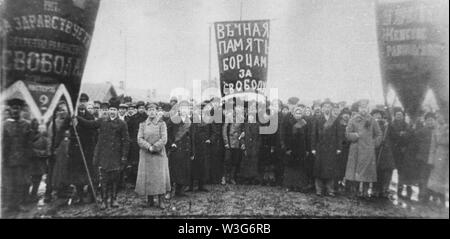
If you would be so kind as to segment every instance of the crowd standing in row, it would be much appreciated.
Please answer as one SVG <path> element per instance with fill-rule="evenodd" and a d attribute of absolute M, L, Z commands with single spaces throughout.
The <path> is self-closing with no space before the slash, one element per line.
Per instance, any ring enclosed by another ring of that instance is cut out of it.
<path fill-rule="evenodd" d="M 48 203 L 58 197 L 72 203 L 92 203 L 95 199 L 93 190 L 101 195 L 102 208 L 120 206 L 117 202 L 117 192 L 132 187 L 136 193 L 146 198 L 146 205 L 165 208 L 165 201 L 173 196 L 180 197 L 187 196 L 186 192 L 208 192 L 206 185 L 217 184 L 243 184 L 281 186 L 287 190 L 307 193 L 314 192 L 319 196 L 352 195 L 365 199 L 373 198 L 388 199 L 391 195 L 389 189 L 394 169 L 399 173 L 397 196 L 411 201 L 413 186 L 419 186 L 419 200 L 423 203 L 435 202 L 444 208 L 449 184 L 449 129 L 444 116 L 438 112 L 424 112 L 423 116 L 412 123 L 407 123 L 402 108 L 387 109 L 379 106 L 370 112 L 368 100 L 361 100 L 348 107 L 345 102 L 333 103 L 328 100 L 317 102 L 311 107 L 296 103 L 290 107 L 279 101 L 267 102 L 257 107 L 255 102 L 247 102 L 240 104 L 238 100 L 223 102 L 217 97 L 198 105 L 190 101 L 171 100 L 169 104 L 122 101 L 114 98 L 107 102 L 89 102 L 88 95 L 82 94 L 76 117 L 71 117 L 67 105 L 62 101 L 56 109 L 49 125 L 41 125 L 35 120 L 29 121 L 20 116 L 25 103 L 18 99 L 8 100 L 7 118 L 3 120 L 2 163 L 2 208 L 13 211 L 24 210 L 23 203 L 38 202 L 37 191 L 43 175 L 47 174 L 44 202 Z M 276 131 L 270 134 L 261 134 L 261 127 L 268 126 L 272 122 L 277 122 Z M 92 179 L 93 191 L 88 178 Z"/>

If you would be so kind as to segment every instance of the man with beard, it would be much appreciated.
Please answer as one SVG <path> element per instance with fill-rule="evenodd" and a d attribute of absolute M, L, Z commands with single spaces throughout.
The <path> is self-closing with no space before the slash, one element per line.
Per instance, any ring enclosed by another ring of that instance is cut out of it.
<path fill-rule="evenodd" d="M 107 202 L 109 198 L 109 206 L 113 207 L 117 207 L 119 206 L 116 200 L 117 194 L 117 189 L 120 178 L 120 172 L 127 160 L 129 145 L 129 138 L 127 124 L 123 121 L 119 119 L 117 111 L 120 103 L 117 99 L 113 98 L 110 101 L 109 114 L 108 118 L 95 121 L 96 120 L 87 120 L 82 117 L 78 116 L 74 120 L 76 125 L 78 121 L 83 127 L 99 130 L 98 141 L 95 150 L 93 162 L 94 167 L 98 168 L 99 177 L 101 185 L 102 203 L 102 209 L 109 207 Z"/>
<path fill-rule="evenodd" d="M 146 120 L 148 116 L 145 109 L 145 104 L 142 100 L 136 103 L 137 113 L 130 117 L 127 123 L 129 136 L 130 136 L 130 149 L 128 153 L 128 164 L 125 170 L 125 177 L 126 182 L 134 187 L 136 181 L 139 159 L 139 152 L 140 148 L 137 142 L 137 137 L 139 129 L 139 125 Z"/>
<path fill-rule="evenodd" d="M 28 190 L 27 175 L 27 169 L 29 168 L 32 154 L 32 133 L 30 123 L 21 118 L 21 113 L 25 103 L 23 100 L 15 98 L 7 101 L 10 111 L 10 117 L 3 124 L 2 157 L 2 195 L 2 208 L 6 211 L 24 211 L 23 203 L 27 196 Z"/>
<path fill-rule="evenodd" d="M 328 101 L 325 101 L 321 104 L 323 115 L 318 118 L 315 125 L 313 125 L 313 131 L 311 139 L 311 151 L 315 156 L 314 167 L 313 172 L 315 180 L 316 194 L 321 197 L 326 189 L 329 196 L 335 196 L 334 183 L 334 179 L 336 178 L 337 160 L 337 156 L 341 153 L 342 141 L 338 132 L 338 121 L 332 114 L 332 102 Z"/>

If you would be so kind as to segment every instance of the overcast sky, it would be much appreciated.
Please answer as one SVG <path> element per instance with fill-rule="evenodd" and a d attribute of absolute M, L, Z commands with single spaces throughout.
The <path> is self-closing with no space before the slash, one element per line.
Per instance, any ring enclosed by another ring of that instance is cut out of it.
<path fill-rule="evenodd" d="M 268 73 L 268 87 L 278 87 L 280 98 L 285 99 L 291 96 L 296 96 L 307 103 L 315 99 L 330 97 L 333 101 L 344 100 L 351 101 L 362 98 L 368 98 L 382 103 L 382 94 L 375 26 L 374 0 L 243 0 L 242 20 L 261 19 L 271 19 L 271 28 Z M 193 79 L 203 80 L 208 78 L 208 68 L 209 24 L 217 21 L 240 20 L 240 0 L 103 0 L 99 10 L 96 26 L 83 81 L 88 82 L 99 82 L 110 81 L 116 84 L 124 79 L 128 88 L 156 88 L 159 94 L 168 95 L 172 89 L 179 87 L 191 88 Z M 218 64 L 214 36 L 212 33 L 212 76 L 218 78 Z"/>

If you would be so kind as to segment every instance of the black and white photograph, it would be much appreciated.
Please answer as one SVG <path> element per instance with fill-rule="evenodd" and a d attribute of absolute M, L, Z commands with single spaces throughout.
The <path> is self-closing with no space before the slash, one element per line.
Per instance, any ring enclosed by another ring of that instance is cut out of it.
<path fill-rule="evenodd" d="M 0 83 L 1 219 L 355 219 L 449 219 L 449 1 L 445 0 L 0 0 Z M 270 224 L 242 225 L 236 230 L 240 233 L 270 233 Z M 194 228 L 183 222 L 173 233 L 197 233 Z M 217 229 L 205 227 L 202 234 L 214 237 Z"/>

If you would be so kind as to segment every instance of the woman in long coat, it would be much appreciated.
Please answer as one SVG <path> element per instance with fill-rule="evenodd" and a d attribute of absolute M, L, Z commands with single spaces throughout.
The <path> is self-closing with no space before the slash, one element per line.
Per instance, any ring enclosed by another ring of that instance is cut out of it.
<path fill-rule="evenodd" d="M 359 106 L 359 112 L 354 115 L 350 121 L 346 129 L 346 138 L 351 141 L 349 155 L 345 177 L 346 180 L 359 182 L 359 188 L 360 196 L 368 197 L 368 191 L 369 187 L 368 183 L 373 183 L 377 181 L 375 148 L 381 143 L 382 137 L 382 133 L 378 124 L 375 120 L 369 113 L 368 102 L 366 101 L 362 101 Z"/>
<path fill-rule="evenodd" d="M 142 196 L 147 196 L 147 205 L 152 205 L 154 201 L 159 201 L 158 206 L 163 209 L 165 208 L 164 199 L 164 195 L 171 190 L 169 167 L 168 162 L 168 158 L 166 154 L 165 146 L 167 142 L 167 128 L 165 123 L 161 118 L 157 117 L 157 108 L 156 104 L 148 104 L 147 109 L 148 119 L 140 124 L 137 139 L 138 144 L 140 148 L 140 154 L 137 177 L 136 185 L 135 189 L 136 193 Z"/>
<path fill-rule="evenodd" d="M 294 110 L 294 117 L 289 122 L 285 122 L 287 129 L 282 135 L 282 146 L 283 144 L 285 149 L 284 164 L 284 169 L 283 186 L 293 191 L 304 191 L 310 184 L 310 182 L 307 171 L 307 156 L 310 150 L 310 146 L 308 134 L 308 126 L 307 122 L 303 117 L 303 112 L 299 107 Z"/>
<path fill-rule="evenodd" d="M 430 150 L 430 154 L 428 163 L 432 165 L 431 174 L 428 183 L 428 188 L 437 195 L 440 200 L 441 205 L 445 208 L 445 196 L 449 191 L 449 126 L 445 123 L 442 114 L 438 119 L 439 124 L 437 128 L 433 133 L 431 145 Z"/>

